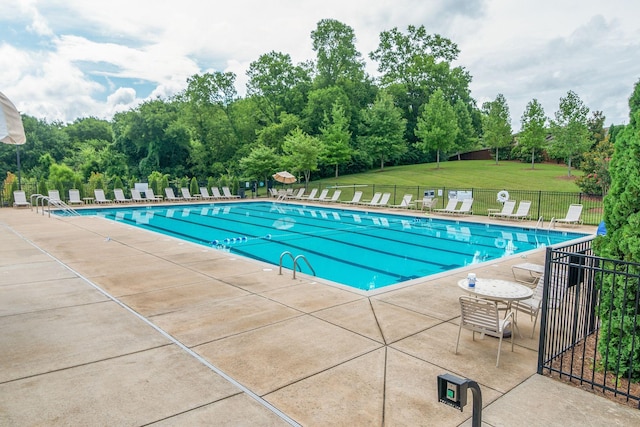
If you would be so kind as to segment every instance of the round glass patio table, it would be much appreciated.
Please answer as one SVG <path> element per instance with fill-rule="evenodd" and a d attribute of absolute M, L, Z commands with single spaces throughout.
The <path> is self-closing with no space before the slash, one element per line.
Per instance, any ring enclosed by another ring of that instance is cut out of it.
<path fill-rule="evenodd" d="M 469 287 L 467 278 L 458 281 L 458 286 L 466 292 L 473 295 L 486 299 L 497 301 L 504 301 L 509 305 L 513 301 L 530 299 L 533 295 L 533 290 L 529 287 L 517 283 L 504 280 L 496 279 L 477 278 L 475 287 Z"/>

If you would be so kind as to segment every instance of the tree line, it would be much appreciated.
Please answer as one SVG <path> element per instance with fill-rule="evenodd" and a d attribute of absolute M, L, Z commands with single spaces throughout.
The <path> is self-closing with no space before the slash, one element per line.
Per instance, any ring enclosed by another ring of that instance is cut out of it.
<path fill-rule="evenodd" d="M 538 100 L 532 99 L 521 119 L 522 131 L 514 137 L 507 101 L 502 94 L 478 108 L 468 89 L 473 76 L 463 67 L 453 65 L 460 52 L 455 42 L 436 34 L 429 34 L 424 26 L 408 26 L 405 32 L 395 28 L 380 33 L 379 46 L 367 56 L 377 63 L 379 76 L 375 79 L 366 73 L 364 59 L 355 46 L 356 37 L 352 28 L 336 20 L 323 18 L 310 34 L 316 60 L 294 64 L 289 54 L 274 51 L 263 54 L 248 66 L 246 96 L 239 97 L 235 88 L 236 75 L 227 71 L 191 75 L 184 90 L 170 99 L 151 99 L 131 110 L 115 114 L 111 120 L 80 118 L 69 124 L 48 122 L 24 114 L 23 120 L 28 143 L 21 147 L 23 176 L 38 181 L 112 181 L 117 178 L 126 182 L 145 181 L 158 176 L 174 179 L 222 180 L 266 180 L 275 172 L 284 168 L 305 180 L 354 173 L 394 165 L 436 162 L 455 154 L 485 148 L 495 150 L 495 160 L 513 158 L 531 162 L 533 168 L 544 156 L 566 162 L 569 171 L 583 161 L 595 170 L 606 160 L 617 126 L 604 131 L 604 117 L 600 111 L 588 117 L 589 109 L 572 90 L 562 99 L 553 119 L 547 118 Z M 14 147 L 0 147 L 0 171 L 16 172 Z M 590 159 L 585 154 L 605 143 L 598 158 Z M 602 187 L 595 178 L 594 189 Z"/>

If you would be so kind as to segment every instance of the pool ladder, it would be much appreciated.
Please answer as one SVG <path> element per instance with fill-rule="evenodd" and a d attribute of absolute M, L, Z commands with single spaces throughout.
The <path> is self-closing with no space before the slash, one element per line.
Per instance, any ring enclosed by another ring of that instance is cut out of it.
<path fill-rule="evenodd" d="M 282 275 L 283 259 L 285 256 L 289 256 L 293 262 L 293 279 L 297 278 L 296 277 L 296 268 L 300 268 L 298 260 L 303 260 L 307 265 L 313 274 L 313 276 L 317 276 L 316 275 L 315 271 L 307 259 L 304 255 L 299 255 L 294 257 L 292 253 L 288 251 L 284 251 L 280 256 L 279 265 L 279 274 Z"/>

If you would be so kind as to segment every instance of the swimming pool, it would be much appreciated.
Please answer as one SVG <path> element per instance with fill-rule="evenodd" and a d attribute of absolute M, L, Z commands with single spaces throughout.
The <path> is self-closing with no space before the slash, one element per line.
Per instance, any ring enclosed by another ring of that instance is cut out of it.
<path fill-rule="evenodd" d="M 94 215 L 158 232 L 206 246 L 269 263 L 278 266 L 283 252 L 289 252 L 292 256 L 283 258 L 283 266 L 292 269 L 292 259 L 300 255 L 304 256 L 318 277 L 363 290 L 372 290 L 478 263 L 586 236 L 585 234 L 441 219 L 427 217 L 386 214 L 381 212 L 357 211 L 340 208 L 265 202 L 212 203 L 211 204 L 85 209 L 78 211 L 83 215 Z M 303 261 L 300 265 L 302 272 L 312 273 Z"/>

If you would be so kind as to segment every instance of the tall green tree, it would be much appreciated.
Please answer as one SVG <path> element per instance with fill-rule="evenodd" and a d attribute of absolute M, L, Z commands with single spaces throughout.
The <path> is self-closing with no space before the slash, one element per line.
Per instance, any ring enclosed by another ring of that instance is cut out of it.
<path fill-rule="evenodd" d="M 472 109 L 475 105 L 470 95 L 469 85 L 472 77 L 463 67 L 453 67 L 452 63 L 456 60 L 460 51 L 457 45 L 450 40 L 437 34 L 429 34 L 424 27 L 409 25 L 405 34 L 396 28 L 381 33 L 377 49 L 369 54 L 370 58 L 378 63 L 378 70 L 381 74 L 380 81 L 382 87 L 389 90 L 400 107 L 407 122 L 406 137 L 410 144 L 416 141 L 415 130 L 418 116 L 434 91 L 440 88 L 453 106 L 459 98 Z"/>
<path fill-rule="evenodd" d="M 483 135 L 484 141 L 487 146 L 495 149 L 495 155 L 496 165 L 499 161 L 499 148 L 507 147 L 512 142 L 512 134 L 511 121 L 508 104 L 503 94 L 498 94 L 495 100 L 489 103 L 483 122 Z"/>
<path fill-rule="evenodd" d="M 621 377 L 628 377 L 635 381 L 640 380 L 640 347 L 633 344 L 640 333 L 640 317 L 638 313 L 638 303 L 635 297 L 640 285 L 637 280 L 629 280 L 629 277 L 640 274 L 637 264 L 640 263 L 640 178 L 640 81 L 634 86 L 634 93 L 629 100 L 630 114 L 630 122 L 616 139 L 615 150 L 610 166 L 611 188 L 604 200 L 604 220 L 607 231 L 606 235 L 597 237 L 594 243 L 594 252 L 601 257 L 634 263 L 618 275 L 604 274 L 601 278 L 602 282 L 599 309 L 602 324 L 598 348 L 601 354 L 610 356 L 601 358 L 608 368 Z"/>
<path fill-rule="evenodd" d="M 593 111 L 591 116 L 587 120 L 587 125 L 589 132 L 590 137 L 592 144 L 592 148 L 595 148 L 598 144 L 604 140 L 607 133 L 604 126 L 606 119 L 602 111 Z"/>
<path fill-rule="evenodd" d="M 566 96 L 560 99 L 559 108 L 555 114 L 555 120 L 551 120 L 551 130 L 553 137 L 549 151 L 552 156 L 556 158 L 561 158 L 567 162 L 568 170 L 568 176 L 571 176 L 572 163 L 574 159 L 578 158 L 591 147 L 591 141 L 589 137 L 589 131 L 587 123 L 587 116 L 589 112 L 589 108 L 585 105 L 576 93 L 572 91 L 568 91 Z"/>
<path fill-rule="evenodd" d="M 147 176 L 153 171 L 159 171 L 176 175 L 184 175 L 186 171 L 186 164 L 189 157 L 190 143 L 190 135 L 188 129 L 181 121 L 179 105 L 173 102 L 167 102 L 161 99 L 156 99 L 143 103 L 136 110 L 114 116 L 114 130 L 116 134 L 115 148 L 127 154 L 132 160 L 131 168 L 134 175 L 141 176 Z"/>
<path fill-rule="evenodd" d="M 316 66 L 317 70 L 316 85 L 321 88 L 335 85 L 340 80 L 348 80 L 357 81 L 362 80 L 364 73 L 364 62 L 359 51 L 355 47 L 356 36 L 353 29 L 347 25 L 334 19 L 324 19 L 319 21 L 315 30 L 311 32 L 312 47 L 316 54 Z"/>
<path fill-rule="evenodd" d="M 330 117 L 326 114 L 324 124 L 321 128 L 321 139 L 324 144 L 324 149 L 321 157 L 323 162 L 335 166 L 335 177 L 337 178 L 339 174 L 339 166 L 349 161 L 351 157 L 351 146 L 350 148 L 351 133 L 349 130 L 349 122 L 344 112 L 344 108 L 338 103 L 335 102 Z"/>
<path fill-rule="evenodd" d="M 307 186 L 310 179 L 311 172 L 317 170 L 320 157 L 323 150 L 322 142 L 317 138 L 308 134 L 297 128 L 286 137 L 283 145 L 284 157 L 284 161 L 287 167 L 294 172 L 298 173 L 302 173 L 305 179 L 305 186 Z"/>
<path fill-rule="evenodd" d="M 272 148 L 261 145 L 259 145 L 252 150 L 248 156 L 242 158 L 239 163 L 242 171 L 245 178 L 256 180 L 263 180 L 267 182 L 270 176 L 276 172 L 280 161 L 279 157 Z"/>
<path fill-rule="evenodd" d="M 547 129 L 546 128 L 547 117 L 541 104 L 535 98 L 528 103 L 521 117 L 521 131 L 518 138 L 518 142 L 526 149 L 531 150 L 531 164 L 533 170 L 535 167 L 535 156 L 536 150 L 542 150 L 546 144 Z"/>
<path fill-rule="evenodd" d="M 408 149 L 404 137 L 404 131 L 406 124 L 406 119 L 403 118 L 400 109 L 395 106 L 391 95 L 383 91 L 379 93 L 375 103 L 362 113 L 362 123 L 358 140 L 360 151 L 366 153 L 373 159 L 379 161 L 380 170 L 383 170 L 385 162 L 399 157 Z"/>
<path fill-rule="evenodd" d="M 199 150 L 201 160 L 200 164 L 212 164 L 218 161 L 227 162 L 232 159 L 242 144 L 242 135 L 236 120 L 235 109 L 237 94 L 235 87 L 235 74 L 229 73 L 216 72 L 190 76 L 187 80 L 187 88 L 178 98 L 183 102 L 185 116 L 184 120 L 193 131 L 194 140 L 200 145 Z M 198 171 L 198 175 L 208 175 L 207 171 Z"/>
<path fill-rule="evenodd" d="M 470 151 L 474 149 L 477 143 L 477 133 L 473 125 L 472 117 L 469 111 L 469 107 L 460 98 L 455 102 L 454 109 L 457 119 L 458 131 L 455 138 L 455 149 L 459 154 L 465 152 Z"/>
<path fill-rule="evenodd" d="M 344 91 L 341 86 L 336 85 L 328 87 L 313 90 L 309 93 L 308 102 L 304 111 L 305 125 L 304 129 L 311 134 L 316 135 L 320 133 L 320 129 L 323 125 L 325 116 L 331 114 L 333 107 L 336 103 L 341 105 L 345 112 L 350 111 L 350 101 L 347 95 Z"/>
<path fill-rule="evenodd" d="M 66 126 L 64 130 L 69 136 L 70 142 L 75 143 L 90 140 L 101 140 L 109 142 L 113 142 L 113 132 L 111 128 L 111 124 L 106 120 L 102 120 L 92 117 L 85 118 L 78 118 L 73 123 Z"/>
<path fill-rule="evenodd" d="M 290 55 L 272 51 L 262 55 L 255 61 L 250 64 L 247 73 L 249 80 L 247 84 L 247 94 L 255 98 L 258 106 L 268 124 L 279 122 L 280 114 L 284 112 L 291 114 L 299 114 L 306 103 L 306 96 L 311 86 L 311 72 L 308 66 L 293 64 Z"/>
<path fill-rule="evenodd" d="M 437 151 L 437 168 L 440 168 L 440 153 L 450 150 L 455 146 L 455 140 L 459 130 L 457 117 L 454 109 L 445 98 L 442 90 L 438 89 L 431 97 L 428 103 L 424 106 L 422 114 L 418 119 L 417 127 L 415 132 L 419 139 L 418 147 L 424 151 L 433 150 Z"/>

